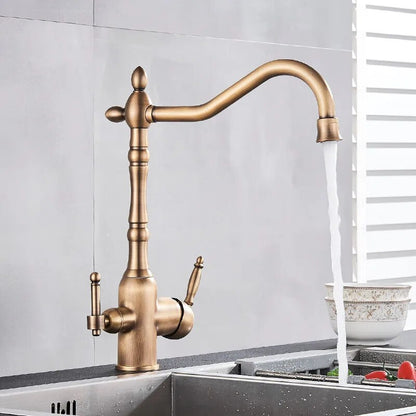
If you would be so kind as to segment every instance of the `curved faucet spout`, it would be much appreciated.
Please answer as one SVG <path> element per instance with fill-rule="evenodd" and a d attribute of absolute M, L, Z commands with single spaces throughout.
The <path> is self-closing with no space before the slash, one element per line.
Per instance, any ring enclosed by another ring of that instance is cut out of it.
<path fill-rule="evenodd" d="M 318 127 L 318 142 L 341 139 L 338 129 L 338 122 L 335 116 L 335 106 L 332 94 L 328 85 L 319 73 L 311 67 L 301 62 L 293 60 L 275 60 L 262 65 L 206 103 L 200 105 L 190 106 L 149 106 L 146 111 L 146 118 L 148 122 L 177 121 L 194 122 L 208 119 L 216 115 L 269 79 L 281 75 L 287 75 L 296 77 L 302 80 L 310 87 L 314 94 L 317 101 L 319 114 Z"/>

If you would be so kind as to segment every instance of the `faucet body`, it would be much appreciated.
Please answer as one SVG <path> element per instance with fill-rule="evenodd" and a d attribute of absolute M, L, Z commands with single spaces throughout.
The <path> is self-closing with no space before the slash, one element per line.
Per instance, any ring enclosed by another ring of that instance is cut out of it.
<path fill-rule="evenodd" d="M 317 101 L 319 114 L 317 142 L 340 140 L 333 98 L 330 90 L 324 79 L 312 68 L 301 62 L 289 60 L 275 60 L 262 65 L 205 104 L 190 106 L 167 107 L 153 106 L 146 92 L 147 78 L 145 71 L 140 67 L 136 68 L 131 77 L 133 90 L 124 107 L 110 107 L 106 112 L 106 116 L 110 121 L 117 122 L 126 121 L 130 129 L 130 149 L 128 154 L 131 188 L 131 197 L 128 234 L 129 250 L 128 265 L 119 286 L 119 307 L 106 310 L 102 315 L 100 310 L 99 289 L 100 277 L 98 273 L 91 273 L 91 295 L 92 307 L 91 314 L 88 318 L 88 327 L 96 337 L 103 330 L 110 333 L 118 333 L 118 361 L 117 368 L 123 371 L 149 371 L 158 369 L 156 353 L 156 340 L 158 335 L 174 339 L 182 338 L 190 332 L 193 326 L 194 316 L 191 307 L 199 285 L 203 263 L 202 257 L 197 258 L 188 285 L 187 294 L 184 302 L 174 298 L 157 298 L 157 285 L 148 266 L 148 258 L 147 254 L 149 234 L 147 226 L 146 187 L 149 157 L 148 144 L 148 129 L 151 123 L 166 121 L 201 121 L 214 116 L 270 78 L 281 75 L 290 75 L 301 79 L 312 89 Z"/>

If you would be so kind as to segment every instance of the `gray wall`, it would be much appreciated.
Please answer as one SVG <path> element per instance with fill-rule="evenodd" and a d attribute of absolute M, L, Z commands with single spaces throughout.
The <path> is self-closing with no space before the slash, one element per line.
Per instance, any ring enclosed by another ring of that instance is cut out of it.
<path fill-rule="evenodd" d="M 117 1 L 75 1 L 3 0 L 0 4 L 0 105 L 0 199 L 0 316 L 0 375 L 5 375 L 116 362 L 116 336 L 105 334 L 94 341 L 85 327 L 89 304 L 89 274 L 95 266 L 102 273 L 103 308 L 116 306 L 118 282 L 126 266 L 127 248 L 126 237 L 129 190 L 127 163 L 128 126 L 109 123 L 103 115 L 108 106 L 123 105 L 131 91 L 130 71 L 142 64 L 149 76 L 148 93 L 156 105 L 196 104 L 209 99 L 260 64 L 278 58 L 298 59 L 312 65 L 326 78 L 334 94 L 344 140 L 339 148 L 339 177 L 345 281 L 351 279 L 351 2 L 267 0 L 256 1 Z M 331 280 L 327 210 L 322 150 L 315 142 L 317 110 L 313 95 L 301 81 L 285 77 L 273 79 L 215 118 L 203 123 L 152 124 L 149 134 L 151 156 L 149 177 L 150 263 L 162 296 L 183 297 L 194 259 L 201 253 L 207 261 L 195 306 L 196 322 L 193 332 L 181 341 L 158 340 L 160 358 L 332 337 L 324 302 L 324 283 Z"/>

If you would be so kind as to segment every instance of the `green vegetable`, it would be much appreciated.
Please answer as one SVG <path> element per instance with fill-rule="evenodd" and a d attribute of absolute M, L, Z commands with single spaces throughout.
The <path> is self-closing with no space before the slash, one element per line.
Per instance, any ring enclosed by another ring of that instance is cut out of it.
<path fill-rule="evenodd" d="M 398 378 L 388 371 L 386 369 L 387 375 L 387 377 L 386 375 L 388 381 L 396 381 Z"/>
<path fill-rule="evenodd" d="M 336 367 L 335 368 L 327 373 L 327 376 L 331 376 L 338 377 L 339 375 L 339 369 L 340 368 Z M 353 375 L 352 371 L 348 369 L 348 375 Z"/>

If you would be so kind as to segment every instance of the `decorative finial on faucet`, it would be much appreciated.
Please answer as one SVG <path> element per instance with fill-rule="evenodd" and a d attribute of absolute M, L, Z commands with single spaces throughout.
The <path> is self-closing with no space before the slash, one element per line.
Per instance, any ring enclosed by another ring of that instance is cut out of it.
<path fill-rule="evenodd" d="M 144 91 L 147 85 L 147 75 L 143 68 L 140 66 L 133 71 L 131 78 L 131 83 L 134 90 L 126 102 L 125 108 L 118 106 L 114 106 L 108 109 L 105 114 L 107 119 L 113 122 L 117 122 L 126 121 L 130 128 L 148 128 L 151 121 L 151 115 L 148 120 L 146 113 L 147 109 L 152 107 L 149 105 L 151 104 L 150 100 L 146 92 Z"/>
<path fill-rule="evenodd" d="M 131 78 L 131 82 L 134 89 L 137 90 L 142 91 L 146 88 L 147 84 L 148 81 L 146 72 L 144 70 L 141 66 L 138 66 L 134 71 L 132 74 Z"/>

